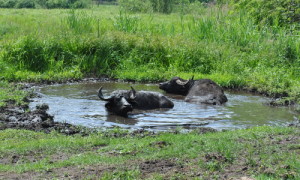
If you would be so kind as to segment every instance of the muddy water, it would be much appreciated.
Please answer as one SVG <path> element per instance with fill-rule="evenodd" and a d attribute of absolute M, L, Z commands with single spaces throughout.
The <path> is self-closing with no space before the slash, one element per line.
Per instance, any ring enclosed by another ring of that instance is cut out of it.
<path fill-rule="evenodd" d="M 286 107 L 270 107 L 263 104 L 270 100 L 263 97 L 246 94 L 240 94 L 225 92 L 229 100 L 224 106 L 202 105 L 184 102 L 184 96 L 166 94 L 175 104 L 174 108 L 169 110 L 161 109 L 142 111 L 134 111 L 130 113 L 128 118 L 108 114 L 104 107 L 105 102 L 100 100 L 97 96 L 97 90 L 103 85 L 103 92 L 104 96 L 108 96 L 113 91 L 119 89 L 130 90 L 130 84 L 126 83 L 108 82 L 101 83 L 86 83 L 49 86 L 38 89 L 42 97 L 37 99 L 29 105 L 34 108 L 36 104 L 45 103 L 49 104 L 50 108 L 49 113 L 55 116 L 55 121 L 63 122 L 90 127 L 112 127 L 117 126 L 125 128 L 136 129 L 142 128 L 156 130 L 168 130 L 178 128 L 191 129 L 197 127 L 211 127 L 219 130 L 224 129 L 230 129 L 245 128 L 253 126 L 268 125 L 285 125 L 293 121 L 295 115 L 292 110 Z M 156 84 L 133 84 L 133 87 L 137 90 L 157 91 L 163 93 Z"/>

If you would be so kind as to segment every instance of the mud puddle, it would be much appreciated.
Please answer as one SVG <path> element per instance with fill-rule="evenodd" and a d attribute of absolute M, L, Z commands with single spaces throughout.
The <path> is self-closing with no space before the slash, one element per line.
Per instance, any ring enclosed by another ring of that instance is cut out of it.
<path fill-rule="evenodd" d="M 80 83 L 48 86 L 37 89 L 37 92 L 42 96 L 36 99 L 29 105 L 32 109 L 38 104 L 44 103 L 48 104 L 50 108 L 48 112 L 54 116 L 54 120 L 58 122 L 62 122 L 89 127 L 112 127 L 116 126 L 131 129 L 138 129 L 143 128 L 151 130 L 167 130 L 179 128 L 187 129 L 191 129 L 199 127 L 209 127 L 220 130 L 225 129 L 234 129 L 245 128 L 254 126 L 269 125 L 285 125 L 291 123 L 294 119 L 295 115 L 290 107 L 271 107 L 264 104 L 271 100 L 265 97 L 243 94 L 225 92 L 229 102 L 221 106 L 195 104 L 184 102 L 184 96 L 166 94 L 175 104 L 174 108 L 168 110 L 160 109 L 145 111 L 134 111 L 129 114 L 129 118 L 125 118 L 118 116 L 108 114 L 104 107 L 105 102 L 100 100 L 97 96 L 97 90 L 103 85 L 103 93 L 106 97 L 113 91 L 119 89 L 124 89 L 129 90 L 131 84 L 137 90 L 144 90 L 155 91 L 163 93 L 156 84 L 134 84 L 114 82 L 95 82 L 93 83 Z"/>

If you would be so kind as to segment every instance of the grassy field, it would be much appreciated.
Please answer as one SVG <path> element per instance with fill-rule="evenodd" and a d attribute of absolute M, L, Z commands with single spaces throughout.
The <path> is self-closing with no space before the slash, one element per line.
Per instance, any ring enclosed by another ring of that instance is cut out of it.
<path fill-rule="evenodd" d="M 193 75 L 197 78 L 211 78 L 222 86 L 230 88 L 245 88 L 265 93 L 274 96 L 289 96 L 288 100 L 299 100 L 300 88 L 299 78 L 300 68 L 300 31 L 279 27 L 257 26 L 247 14 L 241 11 L 237 12 L 228 6 L 223 6 L 200 7 L 188 9 L 188 13 L 174 13 L 166 15 L 162 14 L 132 14 L 121 10 L 116 6 L 102 6 L 80 10 L 73 10 L 17 9 L 1 9 L 0 16 L 0 44 L 0 79 L 12 81 L 61 81 L 67 79 L 77 79 L 87 76 L 96 76 L 105 75 L 116 78 L 143 81 L 159 81 L 168 79 L 174 76 L 189 78 Z"/>
<path fill-rule="evenodd" d="M 299 159 L 300 147 L 300 133 L 299 128 L 273 127 L 258 127 L 253 129 L 201 134 L 196 130 L 188 134 L 168 133 L 153 134 L 148 132 L 132 133 L 117 129 L 96 133 L 86 136 L 67 136 L 55 133 L 47 134 L 21 130 L 8 130 L 0 131 L 0 156 L 1 160 L 0 167 L 0 177 L 11 179 L 17 177 L 25 179 L 142 179 L 222 179 L 247 177 L 253 179 L 300 179 L 300 163 Z"/>

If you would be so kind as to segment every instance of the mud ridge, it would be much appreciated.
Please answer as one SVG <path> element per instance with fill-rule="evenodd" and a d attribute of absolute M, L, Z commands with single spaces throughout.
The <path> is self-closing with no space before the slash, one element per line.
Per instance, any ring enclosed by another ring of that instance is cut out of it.
<path fill-rule="evenodd" d="M 35 110 L 30 111 L 27 106 L 18 106 L 13 103 L 8 103 L 8 105 L 4 107 L 0 108 L 0 130 L 9 129 L 7 128 L 18 129 L 24 129 L 36 131 L 41 132 L 49 133 L 54 130 L 64 134 L 70 135 L 75 134 L 80 132 L 79 128 L 67 123 L 54 122 L 54 117 L 48 114 L 47 111 L 50 107 L 46 104 L 37 105 Z"/>

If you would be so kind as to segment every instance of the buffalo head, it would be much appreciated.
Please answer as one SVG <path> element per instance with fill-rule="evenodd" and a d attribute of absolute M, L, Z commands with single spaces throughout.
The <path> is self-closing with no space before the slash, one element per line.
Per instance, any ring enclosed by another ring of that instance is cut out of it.
<path fill-rule="evenodd" d="M 173 78 L 169 81 L 164 82 L 159 84 L 159 88 L 167 92 L 168 93 L 184 95 L 187 95 L 191 87 L 193 86 L 194 80 L 193 81 L 194 75 L 191 79 L 187 80 L 182 79 L 178 77 L 175 77 Z"/>
<path fill-rule="evenodd" d="M 102 93 L 102 86 L 98 91 L 98 97 L 102 100 L 107 101 L 107 103 L 105 105 L 106 109 L 110 112 L 121 116 L 125 116 L 126 117 L 128 112 L 133 110 L 132 104 L 134 103 L 134 100 L 136 96 L 136 92 L 132 87 L 132 90 L 128 91 L 121 91 L 123 90 L 118 91 L 114 91 L 110 97 L 105 98 Z"/>

